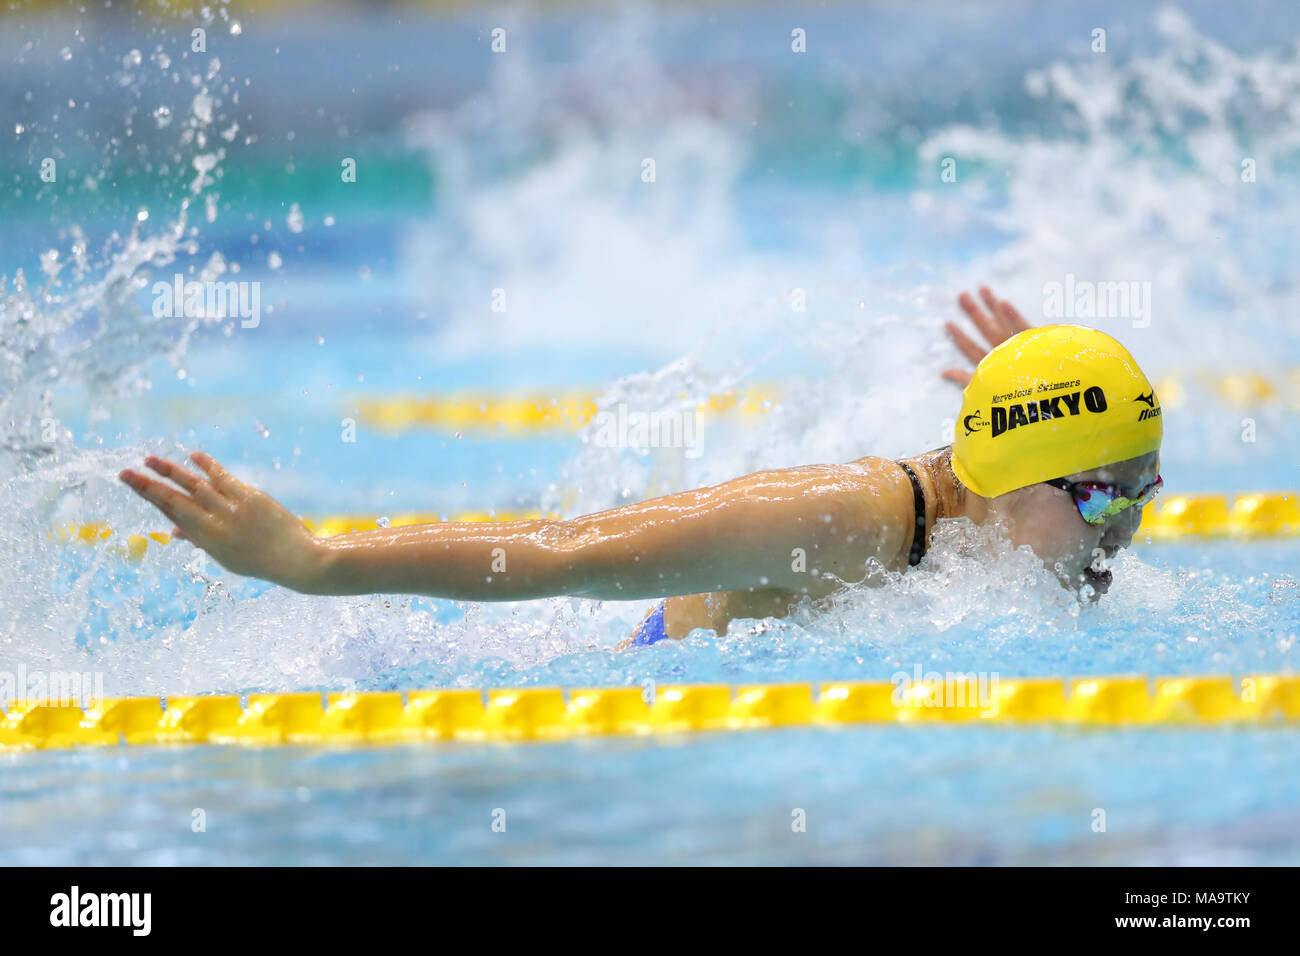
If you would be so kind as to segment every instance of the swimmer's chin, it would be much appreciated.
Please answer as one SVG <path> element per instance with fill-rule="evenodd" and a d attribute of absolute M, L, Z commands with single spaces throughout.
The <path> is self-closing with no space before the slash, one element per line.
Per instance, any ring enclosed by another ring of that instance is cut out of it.
<path fill-rule="evenodd" d="M 1113 580 L 1113 572 L 1109 569 L 1099 572 L 1088 566 L 1079 574 L 1074 576 L 1074 580 L 1071 585 L 1073 590 L 1090 603 L 1096 603 L 1108 592 Z"/>

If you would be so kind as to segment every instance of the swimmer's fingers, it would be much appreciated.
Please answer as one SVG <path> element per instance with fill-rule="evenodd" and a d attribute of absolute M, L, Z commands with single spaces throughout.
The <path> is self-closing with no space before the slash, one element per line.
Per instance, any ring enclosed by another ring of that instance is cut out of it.
<path fill-rule="evenodd" d="M 992 334 L 985 330 L 985 336 L 991 346 L 995 347 L 1010 337 L 1014 333 L 1003 305 L 1003 301 L 998 299 L 988 286 L 982 286 L 978 291 L 992 319 L 990 327 L 994 330 Z"/>
<path fill-rule="evenodd" d="M 999 300 L 999 307 L 1003 321 L 1010 328 L 1013 335 L 1031 328 L 1031 324 L 1024 318 L 1009 300 Z"/>
<path fill-rule="evenodd" d="M 182 533 L 182 537 L 192 540 L 197 535 L 201 536 L 203 527 L 209 519 L 209 514 L 195 500 L 164 483 L 128 469 L 119 472 L 119 478 L 141 497 L 152 504 L 171 520 Z"/>
<path fill-rule="evenodd" d="M 958 299 L 959 305 L 983 336 L 990 346 L 995 346 L 1005 339 L 998 319 L 982 310 L 971 293 L 963 292 Z M 987 349 L 980 349 L 981 358 Z M 981 296 L 987 290 L 981 288 Z"/>
<path fill-rule="evenodd" d="M 985 285 L 978 288 L 979 296 L 989 313 L 996 320 L 996 324 L 1000 326 L 1000 320 L 998 308 L 998 300 L 989 286 Z"/>
<path fill-rule="evenodd" d="M 956 323 L 946 322 L 945 328 L 956 346 L 973 365 L 978 365 L 988 351 L 974 342 Z"/>
<path fill-rule="evenodd" d="M 953 382 L 964 389 L 972 381 L 972 375 L 970 372 L 956 368 L 950 368 L 941 371 L 941 377 L 948 381 Z"/>
<path fill-rule="evenodd" d="M 979 289 L 980 295 L 993 318 L 993 325 L 997 330 L 996 337 L 990 337 L 986 331 L 985 335 L 992 346 L 997 346 L 1014 335 L 1031 327 L 1009 300 L 998 299 L 988 286 L 984 286 Z"/>
<path fill-rule="evenodd" d="M 221 494 L 233 499 L 241 499 L 249 494 L 249 488 L 231 475 L 215 459 L 203 452 L 193 452 L 190 456 L 191 460 L 205 472 L 212 484 Z"/>
<path fill-rule="evenodd" d="M 146 465 L 159 474 L 173 481 L 191 495 L 201 506 L 210 511 L 215 511 L 228 508 L 229 504 L 206 480 L 202 479 L 185 469 L 169 461 L 150 455 L 145 460 Z"/>

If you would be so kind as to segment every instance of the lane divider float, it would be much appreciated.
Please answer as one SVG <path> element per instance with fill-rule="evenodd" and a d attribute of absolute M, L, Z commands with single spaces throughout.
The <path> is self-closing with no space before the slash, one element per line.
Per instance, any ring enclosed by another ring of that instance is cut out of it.
<path fill-rule="evenodd" d="M 358 397 L 353 405 L 360 422 L 385 433 L 394 434 L 416 429 L 430 429 L 459 433 L 497 433 L 513 437 L 529 434 L 547 435 L 575 433 L 592 422 L 599 410 L 599 391 L 565 391 L 557 395 L 507 396 L 478 393 L 422 396 Z M 753 417 L 765 414 L 778 399 L 779 390 L 774 387 L 753 387 L 746 390 L 719 392 L 694 406 L 701 415 L 739 415 Z M 684 403 L 690 399 L 683 393 L 677 398 Z M 661 411 L 669 406 L 663 401 Z"/>
<path fill-rule="evenodd" d="M 653 694 L 639 687 L 572 689 L 549 688 L 457 689 L 323 694 L 319 692 L 204 696 L 119 698 L 89 705 L 10 703 L 0 722 L 0 751 L 127 745 L 339 745 L 433 741 L 496 742 L 561 740 L 594 735 L 654 735 L 707 731 L 863 724 L 942 724 L 1057 725 L 1081 727 L 1280 726 L 1300 724 L 1300 675 L 1259 675 L 1235 680 L 1230 676 L 1149 678 L 1133 676 L 1003 680 L 983 683 L 983 701 L 976 680 L 952 680 L 940 687 L 918 684 L 906 690 L 887 682 L 842 682 L 663 686 Z M 929 706 L 932 699 L 949 702 L 947 706 Z"/>

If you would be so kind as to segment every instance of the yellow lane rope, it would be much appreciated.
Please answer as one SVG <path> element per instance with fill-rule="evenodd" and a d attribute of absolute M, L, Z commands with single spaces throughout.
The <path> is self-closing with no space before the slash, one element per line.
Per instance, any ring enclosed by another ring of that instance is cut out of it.
<path fill-rule="evenodd" d="M 87 705 L 12 703 L 0 723 L 0 751 L 95 746 L 207 743 L 244 745 L 394 743 L 435 740 L 486 741 L 556 740 L 593 735 L 637 735 L 797 726 L 835 726 L 853 724 L 1052 724 L 1093 727 L 1152 726 L 1282 725 L 1300 723 L 1300 675 L 1179 677 L 1151 680 L 1138 676 L 1056 679 L 975 680 L 973 675 L 912 685 L 866 682 L 664 686 L 654 691 L 637 687 L 580 689 L 540 688 L 477 690 L 455 689 L 400 692 L 253 694 L 244 703 L 235 695 L 181 697 L 113 699 Z"/>
<path fill-rule="evenodd" d="M 532 433 L 544 434 L 576 432 L 593 421 L 599 410 L 596 391 L 569 391 L 558 395 L 538 396 L 501 396 L 485 393 L 472 393 L 421 397 L 405 395 L 382 398 L 364 397 L 356 399 L 354 407 L 362 423 L 388 433 L 424 428 L 460 433 L 496 432 L 511 436 Z M 714 394 L 694 407 L 702 415 L 741 415 L 752 417 L 766 413 L 776 399 L 777 389 L 770 387 Z"/>
<path fill-rule="evenodd" d="M 357 397 L 353 406 L 362 423 L 390 434 L 424 428 L 463 433 L 499 433 L 507 435 L 573 433 L 589 424 L 598 412 L 597 390 L 567 390 L 557 395 L 501 396 L 488 393 L 469 393 L 422 396 Z M 1173 410 L 1184 404 L 1190 391 L 1210 392 L 1235 409 L 1250 409 L 1279 404 L 1290 410 L 1300 411 L 1300 367 L 1273 377 L 1254 372 L 1198 372 L 1161 378 L 1155 385 L 1163 407 Z M 780 398 L 781 388 L 769 383 L 739 391 L 719 392 L 695 407 L 705 415 L 739 413 L 751 417 L 765 414 Z"/>
<path fill-rule="evenodd" d="M 356 402 L 360 422 L 385 432 L 395 433 L 417 428 L 427 428 L 458 432 L 505 431 L 508 435 L 529 432 L 575 432 L 588 423 L 597 412 L 595 394 L 571 393 L 566 395 L 542 397 L 501 397 L 475 394 L 434 397 L 397 396 L 388 398 L 362 398 Z"/>
<path fill-rule="evenodd" d="M 1300 491 L 1162 496 L 1146 507 L 1136 540 L 1163 543 L 1194 539 L 1250 540 L 1300 535 Z M 61 541 L 91 544 L 106 543 L 134 562 L 142 559 L 151 544 L 166 545 L 172 540 L 168 534 L 160 532 L 127 535 L 124 546 L 113 542 L 114 530 L 104 522 L 69 524 L 55 534 Z M 388 520 L 388 527 L 445 521 L 510 521 L 544 517 L 539 512 L 477 511 L 465 512 L 448 517 L 433 513 L 414 513 L 395 515 Z M 363 515 L 336 515 L 303 519 L 319 535 L 326 536 L 381 527 L 378 517 Z"/>

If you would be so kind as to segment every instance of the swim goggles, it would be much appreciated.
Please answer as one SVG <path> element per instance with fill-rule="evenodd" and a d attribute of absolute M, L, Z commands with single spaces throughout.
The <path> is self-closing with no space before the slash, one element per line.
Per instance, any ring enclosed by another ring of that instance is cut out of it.
<path fill-rule="evenodd" d="M 1064 490 L 1071 495 L 1078 510 L 1084 521 L 1090 524 L 1100 524 L 1108 518 L 1135 506 L 1141 507 L 1150 502 L 1162 487 L 1162 479 L 1158 474 L 1156 480 L 1145 486 L 1133 497 L 1123 496 L 1114 486 L 1092 482 L 1071 482 L 1063 478 L 1044 481 L 1044 483 Z"/>

